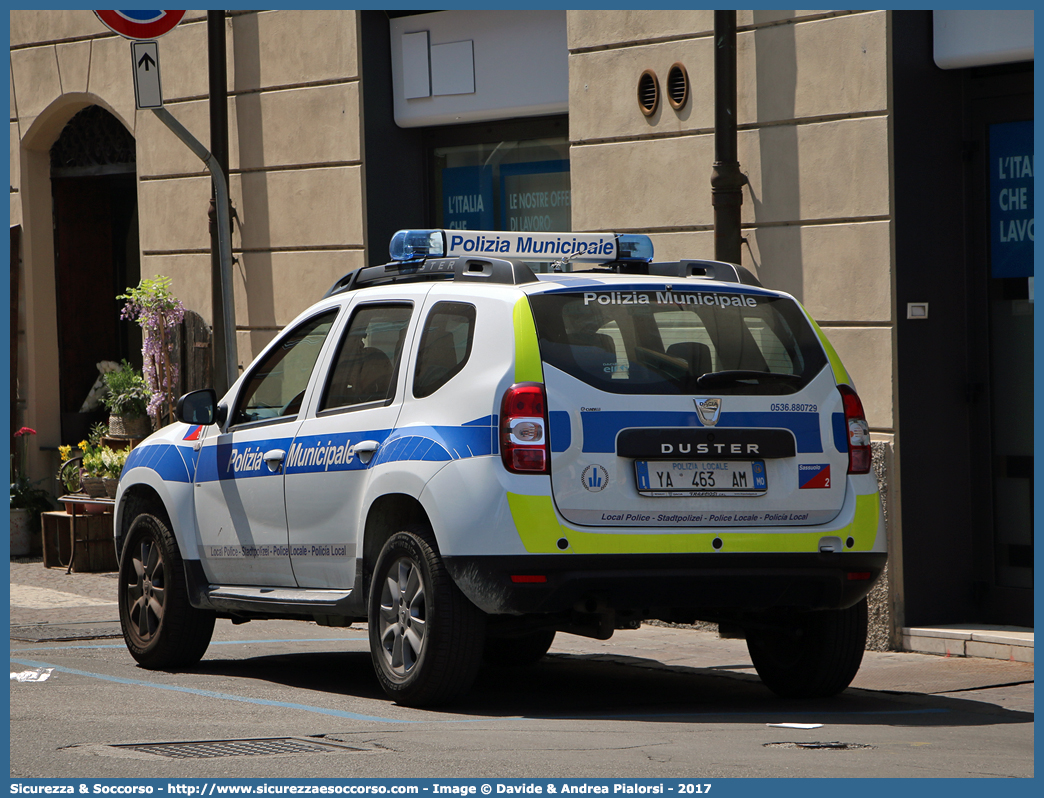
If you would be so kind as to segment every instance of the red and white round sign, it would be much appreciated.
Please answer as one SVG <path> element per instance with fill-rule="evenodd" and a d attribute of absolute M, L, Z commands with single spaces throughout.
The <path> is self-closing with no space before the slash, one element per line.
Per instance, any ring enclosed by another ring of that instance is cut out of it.
<path fill-rule="evenodd" d="M 111 30 L 128 39 L 141 40 L 154 39 L 169 32 L 181 21 L 185 14 L 186 10 L 141 10 L 129 11 L 107 10 L 95 10 L 94 12 L 100 21 Z"/>

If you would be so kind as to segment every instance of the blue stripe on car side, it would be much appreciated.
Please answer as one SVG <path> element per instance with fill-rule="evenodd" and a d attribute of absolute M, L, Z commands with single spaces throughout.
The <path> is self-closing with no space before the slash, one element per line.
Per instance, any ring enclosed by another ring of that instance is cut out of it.
<path fill-rule="evenodd" d="M 182 447 L 171 444 L 164 444 L 138 445 L 130 454 L 125 465 L 125 470 L 142 467 L 156 471 L 162 480 L 172 482 L 192 482 L 192 469 L 187 463 L 195 461 L 195 453 L 191 447 Z"/>
<path fill-rule="evenodd" d="M 848 453 L 848 448 L 847 432 L 844 414 L 843 412 L 832 413 L 832 429 L 835 448 L 842 453 Z"/>
<path fill-rule="evenodd" d="M 549 414 L 549 431 L 551 447 L 551 452 L 559 452 L 566 451 L 571 444 L 571 431 L 570 414 L 566 411 L 551 411 Z"/>
<path fill-rule="evenodd" d="M 276 448 L 283 448 L 288 453 L 284 463 L 286 473 L 299 473 L 360 470 L 391 462 L 416 461 L 435 462 L 497 454 L 496 416 L 488 416 L 459 426 L 420 426 L 389 430 L 375 430 L 250 441 L 239 444 L 221 444 L 205 446 L 198 452 L 192 448 L 163 443 L 136 447 L 129 456 L 127 468 L 143 467 L 156 471 L 163 480 L 176 482 L 209 481 L 274 476 L 260 457 L 264 452 Z M 381 445 L 371 462 L 365 464 L 357 457 L 349 457 L 351 445 L 367 439 L 377 440 Z M 562 413 L 566 420 L 565 440 L 568 445 L 568 414 Z"/>

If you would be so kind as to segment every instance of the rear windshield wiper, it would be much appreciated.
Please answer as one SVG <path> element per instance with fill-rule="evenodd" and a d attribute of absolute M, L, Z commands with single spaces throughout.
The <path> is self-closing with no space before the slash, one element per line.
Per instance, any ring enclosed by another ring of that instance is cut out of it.
<path fill-rule="evenodd" d="M 724 371 L 704 373 L 696 381 L 698 387 L 706 388 L 747 381 L 755 381 L 760 384 L 770 382 L 780 382 L 799 383 L 805 379 L 800 375 L 752 370 L 728 370 Z"/>

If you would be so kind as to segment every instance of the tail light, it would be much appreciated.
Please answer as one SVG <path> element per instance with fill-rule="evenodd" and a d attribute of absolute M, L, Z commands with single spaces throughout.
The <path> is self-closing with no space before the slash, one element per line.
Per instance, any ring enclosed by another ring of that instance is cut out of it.
<path fill-rule="evenodd" d="M 511 387 L 505 394 L 502 402 L 500 421 L 500 443 L 502 459 L 507 470 L 514 473 L 541 474 L 550 474 L 549 464 L 548 431 L 545 390 L 541 383 L 520 383 Z"/>
<path fill-rule="evenodd" d="M 842 396 L 849 457 L 849 463 L 848 474 L 862 474 L 869 473 L 871 466 L 871 452 L 869 426 L 866 420 L 862 404 L 857 394 L 850 386 L 841 384 L 838 388 Z"/>

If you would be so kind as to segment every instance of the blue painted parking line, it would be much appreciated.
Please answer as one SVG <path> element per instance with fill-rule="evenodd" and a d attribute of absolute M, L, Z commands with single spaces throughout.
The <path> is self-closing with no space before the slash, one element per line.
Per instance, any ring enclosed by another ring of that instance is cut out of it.
<path fill-rule="evenodd" d="M 229 645 L 251 645 L 271 643 L 313 643 L 368 642 L 368 637 L 351 638 L 288 639 L 226 641 L 211 641 L 210 646 Z M 113 644 L 78 645 L 34 646 L 19 648 L 17 652 L 61 650 L 81 650 L 126 649 L 125 643 L 115 643 Z"/>
<path fill-rule="evenodd" d="M 24 666 L 44 669 L 51 668 L 56 672 L 65 673 L 120 684 L 144 687 L 189 694 L 207 698 L 213 698 L 257 705 L 299 710 L 346 719 L 379 723 L 410 724 L 429 722 L 441 723 L 454 722 L 475 722 L 470 720 L 454 721 L 434 721 L 406 720 L 366 715 L 310 705 L 244 697 L 231 694 L 125 678 L 90 672 L 37 661 L 13 658 L 10 662 Z"/>
<path fill-rule="evenodd" d="M 401 724 L 432 723 L 471 723 L 487 721 L 519 720 L 519 716 L 444 720 L 405 720 L 366 715 L 303 704 L 251 698 L 229 694 L 94 673 L 36 661 L 12 658 L 12 663 L 35 668 L 51 668 L 55 671 L 121 684 L 133 685 L 251 704 L 301 710 L 340 718 L 371 722 Z M 747 712 L 689 712 L 655 713 L 641 712 L 585 716 L 569 715 L 569 719 L 600 720 L 668 719 L 727 717 L 764 717 L 772 713 L 765 711 Z M 821 719 L 831 716 L 855 717 L 860 716 L 899 716 L 945 714 L 952 711 L 944 708 L 925 708 L 901 710 L 816 711 L 788 713 L 786 717 L 813 717 Z M 217 644 L 227 645 L 243 642 L 319 642 L 319 641 L 223 641 Z M 67 648 L 119 648 L 115 646 L 79 646 Z M 543 719 L 554 719 L 551 715 Z"/>

